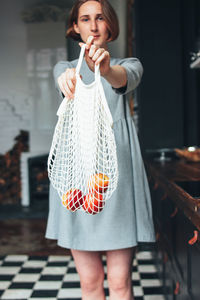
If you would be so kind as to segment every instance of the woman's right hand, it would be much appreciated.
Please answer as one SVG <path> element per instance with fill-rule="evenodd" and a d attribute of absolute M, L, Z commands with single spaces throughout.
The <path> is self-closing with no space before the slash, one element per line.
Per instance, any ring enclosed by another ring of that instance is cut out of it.
<path fill-rule="evenodd" d="M 74 97 L 76 82 L 75 68 L 69 68 L 58 77 L 58 84 L 62 92 L 67 99 L 73 99 Z"/>

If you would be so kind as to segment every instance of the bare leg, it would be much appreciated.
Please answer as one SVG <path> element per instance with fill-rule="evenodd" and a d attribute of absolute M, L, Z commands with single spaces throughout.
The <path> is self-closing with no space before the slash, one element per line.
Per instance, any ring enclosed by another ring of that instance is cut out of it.
<path fill-rule="evenodd" d="M 82 292 L 82 300 L 105 300 L 104 287 L 103 288 L 104 276 L 104 270 L 102 262 L 102 260 L 100 252 L 87 251 L 71 250 L 75 263 L 77 271 L 80 277 L 81 288 Z"/>
<path fill-rule="evenodd" d="M 108 281 L 110 296 L 110 300 L 134 300 L 133 290 L 132 285 L 132 267 L 133 259 L 135 252 L 135 248 L 126 248 L 128 249 L 124 249 L 109 251 L 107 251 L 107 271 Z"/>

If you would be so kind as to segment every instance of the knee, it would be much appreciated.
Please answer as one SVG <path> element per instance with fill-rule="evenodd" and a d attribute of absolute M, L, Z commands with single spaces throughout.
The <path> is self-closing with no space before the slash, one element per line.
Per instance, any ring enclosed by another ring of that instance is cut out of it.
<path fill-rule="evenodd" d="M 103 271 L 95 274 L 91 273 L 86 273 L 80 278 L 81 288 L 84 292 L 88 292 L 89 293 L 97 290 L 103 287 L 104 279 L 104 273 Z"/>
<path fill-rule="evenodd" d="M 108 274 L 108 283 L 110 291 L 114 292 L 117 294 L 122 294 L 120 295 L 126 294 L 126 293 L 132 286 L 132 282 L 130 274 L 114 273 L 115 274 Z"/>

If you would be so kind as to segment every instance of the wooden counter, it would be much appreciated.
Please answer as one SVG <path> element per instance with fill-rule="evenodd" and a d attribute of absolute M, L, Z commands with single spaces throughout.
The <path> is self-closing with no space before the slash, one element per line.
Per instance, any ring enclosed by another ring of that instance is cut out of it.
<path fill-rule="evenodd" d="M 173 300 L 200 300 L 200 286 L 199 282 L 200 272 L 200 182 L 200 163 L 190 163 L 180 159 L 175 159 L 165 162 L 158 162 L 153 159 L 146 159 L 145 164 L 149 180 L 152 199 L 153 214 L 157 240 L 156 255 L 159 272 L 165 288 L 165 293 L 166 299 Z"/>
<path fill-rule="evenodd" d="M 200 230 L 200 163 L 190 163 L 183 160 L 174 160 L 167 162 L 157 162 L 153 160 L 149 161 L 150 160 L 146 161 L 147 173 L 148 171 L 150 182 L 153 178 L 154 182 L 154 190 L 159 186 L 163 188 L 164 193 L 163 197 L 167 196 L 171 198 L 177 206 L 177 208 L 182 210 L 187 217 L 191 220 L 194 225 Z"/>

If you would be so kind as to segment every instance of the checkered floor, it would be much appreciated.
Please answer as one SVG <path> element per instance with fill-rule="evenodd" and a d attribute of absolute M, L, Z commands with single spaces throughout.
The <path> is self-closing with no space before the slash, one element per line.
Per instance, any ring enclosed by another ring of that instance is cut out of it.
<path fill-rule="evenodd" d="M 62 300 L 81 300 L 81 294 L 79 278 L 75 268 L 74 262 L 71 256 L 45 256 L 9 255 L 4 257 L 0 257 L 0 299 L 21 299 L 19 300 L 32 299 L 53 300 L 57 299 Z M 146 251 L 136 253 L 136 258 L 134 259 L 132 276 L 133 284 L 133 288 L 135 296 L 135 300 L 164 300 L 164 296 L 162 294 L 162 285 L 158 278 L 157 270 L 156 270 L 151 252 Z M 108 300 L 108 285 L 105 275 L 105 292 Z M 106 259 L 103 257 L 105 272 L 106 274 Z"/>

